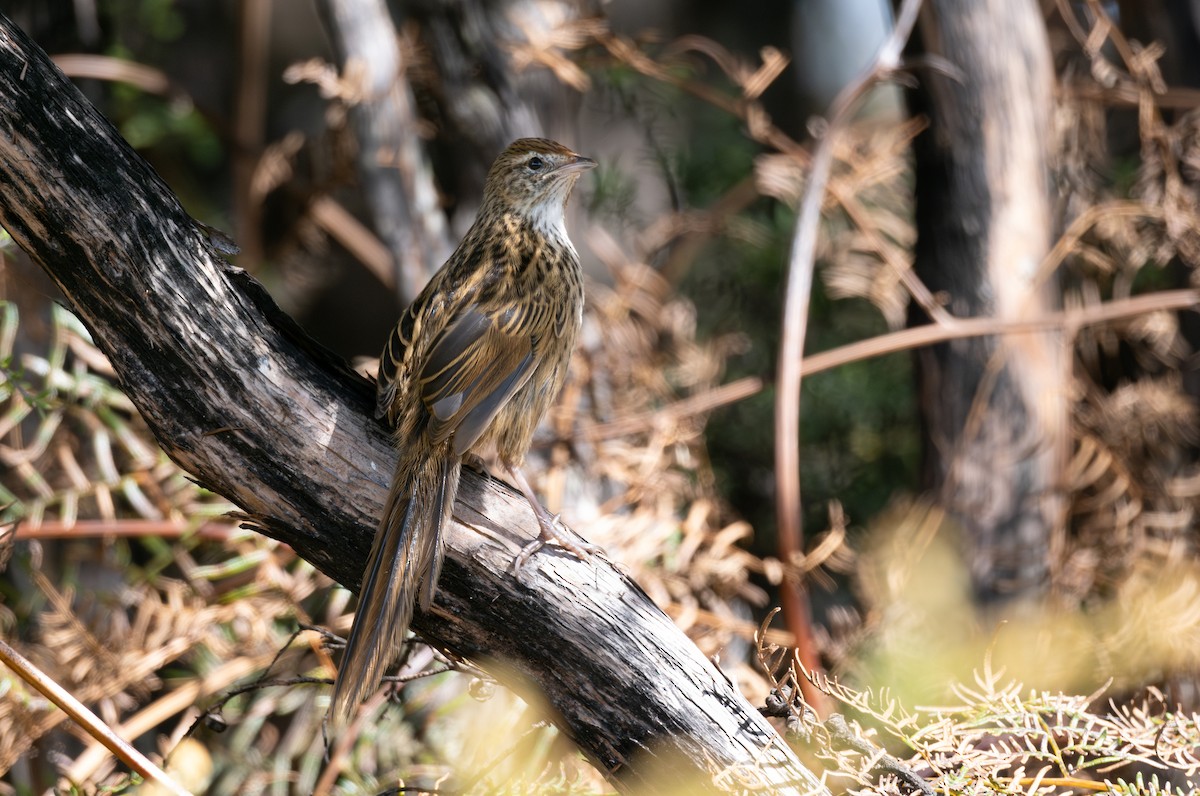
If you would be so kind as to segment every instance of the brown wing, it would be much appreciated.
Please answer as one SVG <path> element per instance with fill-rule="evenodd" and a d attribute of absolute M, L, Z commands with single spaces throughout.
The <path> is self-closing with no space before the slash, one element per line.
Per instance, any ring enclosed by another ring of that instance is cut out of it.
<path fill-rule="evenodd" d="M 532 374 L 535 364 L 530 334 L 518 331 L 523 325 L 511 310 L 495 315 L 485 313 L 476 305 L 468 305 L 442 332 L 432 346 L 419 376 L 421 396 L 432 417 L 428 429 L 435 444 L 454 436 L 454 452 L 460 455 L 468 451 L 486 430 L 499 411 Z"/>
<path fill-rule="evenodd" d="M 404 352 L 408 343 L 404 336 L 404 331 L 402 322 L 394 326 L 380 359 L 376 382 L 376 400 L 375 415 L 377 419 L 387 418 L 390 425 L 396 422 L 394 411 L 397 389 L 397 376 L 403 360 Z"/>
<path fill-rule="evenodd" d="M 376 388 L 376 418 L 387 418 L 388 424 L 393 426 L 398 422 L 400 409 L 398 403 L 399 381 L 414 340 L 421 335 L 422 319 L 441 313 L 445 304 L 436 276 L 421 294 L 401 315 L 389 336 L 380 360 Z"/>

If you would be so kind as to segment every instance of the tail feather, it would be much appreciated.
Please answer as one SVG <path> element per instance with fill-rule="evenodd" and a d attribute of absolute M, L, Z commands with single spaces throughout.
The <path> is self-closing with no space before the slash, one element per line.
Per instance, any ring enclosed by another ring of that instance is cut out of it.
<path fill-rule="evenodd" d="M 422 445 L 409 445 L 405 449 L 397 466 L 360 588 L 359 603 L 333 693 L 330 717 L 335 728 L 345 725 L 365 698 L 377 689 L 388 666 L 398 657 L 418 598 L 424 611 L 431 603 L 444 556 L 443 527 L 455 499 L 462 461 L 443 444 L 431 451 Z"/>
<path fill-rule="evenodd" d="M 436 541 L 431 550 L 430 560 L 425 571 L 424 586 L 419 597 L 421 611 L 428 611 L 440 577 L 445 551 L 444 537 L 441 530 L 446 518 L 450 517 L 458 488 L 461 469 L 461 457 L 452 454 L 449 458 L 449 467 L 442 471 L 432 503 L 433 510 L 439 512 L 438 532 Z"/>

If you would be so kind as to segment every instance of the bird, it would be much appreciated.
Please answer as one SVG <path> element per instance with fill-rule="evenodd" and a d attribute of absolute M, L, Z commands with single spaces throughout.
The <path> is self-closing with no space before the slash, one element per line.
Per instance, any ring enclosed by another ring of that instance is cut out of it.
<path fill-rule="evenodd" d="M 376 415 L 390 426 L 399 456 L 362 580 L 358 605 L 333 692 L 329 716 L 335 729 L 346 725 L 364 699 L 377 689 L 388 666 L 398 657 L 417 603 L 427 612 L 434 596 L 444 556 L 443 531 L 455 500 L 463 463 L 490 459 L 500 463 L 532 506 L 541 531 L 538 540 L 526 546 L 513 562 L 515 571 L 543 544 L 554 541 L 584 559 L 596 549 L 567 540 L 557 532 L 558 519 L 541 505 L 520 468 L 538 423 L 562 387 L 582 320 L 584 289 L 579 256 L 566 232 L 565 209 L 579 176 L 597 162 L 546 138 L 521 138 L 509 145 L 490 166 L 475 220 L 453 253 L 402 315 L 387 340 L 377 375 Z"/>

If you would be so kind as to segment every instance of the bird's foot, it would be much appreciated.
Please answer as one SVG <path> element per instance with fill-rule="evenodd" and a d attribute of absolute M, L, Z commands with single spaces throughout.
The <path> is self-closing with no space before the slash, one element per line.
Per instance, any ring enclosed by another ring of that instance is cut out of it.
<path fill-rule="evenodd" d="M 581 544 L 567 538 L 560 531 L 559 515 L 551 515 L 539 501 L 528 481 L 519 467 L 509 464 L 507 468 L 532 509 L 538 522 L 540 531 L 539 538 L 524 547 L 513 561 L 513 573 L 517 574 L 532 555 L 548 543 L 553 542 L 568 550 L 581 560 L 587 560 L 592 554 L 602 551 L 599 547 L 585 542 Z"/>
<path fill-rule="evenodd" d="M 560 515 L 551 515 L 543 509 L 536 512 L 540 530 L 539 538 L 524 546 L 513 562 L 513 572 L 518 575 L 522 568 L 535 553 L 547 544 L 554 543 L 575 555 L 578 559 L 586 561 L 593 555 L 602 551 L 601 547 L 585 542 L 578 542 L 565 536 L 561 531 Z"/>

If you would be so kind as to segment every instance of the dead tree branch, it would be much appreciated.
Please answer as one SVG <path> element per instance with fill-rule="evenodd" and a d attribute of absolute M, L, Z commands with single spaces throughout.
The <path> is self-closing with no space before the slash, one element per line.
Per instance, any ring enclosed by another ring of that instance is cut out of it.
<path fill-rule="evenodd" d="M 284 543 L 333 578 L 352 587 L 359 581 L 395 457 L 384 428 L 373 421 L 369 383 L 307 338 L 251 278 L 219 257 L 207 235 L 185 213 L 169 189 L 22 31 L 0 15 L 0 222 L 58 284 L 118 373 L 121 384 L 169 455 L 202 483 L 242 506 L 251 524 Z M 504 683 L 534 685 L 560 717 L 559 725 L 622 789 L 648 785 L 666 769 L 710 787 L 781 793 L 826 792 L 766 722 L 637 586 L 600 558 L 585 562 L 550 550 L 536 556 L 517 579 L 508 572 L 513 556 L 537 530 L 523 499 L 497 482 L 466 473 L 450 533 L 448 557 L 434 608 L 413 623 L 425 640 L 492 670 Z"/>

